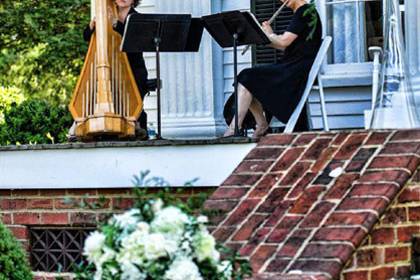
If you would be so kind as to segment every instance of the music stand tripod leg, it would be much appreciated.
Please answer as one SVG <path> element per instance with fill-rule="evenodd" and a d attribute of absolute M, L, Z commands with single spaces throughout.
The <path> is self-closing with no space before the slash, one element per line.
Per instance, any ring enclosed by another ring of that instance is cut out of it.
<path fill-rule="evenodd" d="M 238 34 L 236 33 L 234 34 L 233 35 L 233 49 L 234 55 L 233 53 L 234 59 L 234 87 L 235 107 L 235 121 L 234 136 L 237 137 L 242 136 L 242 134 L 239 129 L 239 118 L 238 120 L 239 115 L 239 111 L 238 88 L 238 70 L 237 63 L 238 65 L 237 52 L 237 46 Z"/>
<path fill-rule="evenodd" d="M 160 37 L 156 37 L 154 40 L 156 47 L 156 63 L 157 83 L 157 134 L 156 138 L 157 140 L 162 139 L 161 134 L 161 87 L 160 82 L 161 84 L 160 77 L 160 41 L 161 41 Z"/>

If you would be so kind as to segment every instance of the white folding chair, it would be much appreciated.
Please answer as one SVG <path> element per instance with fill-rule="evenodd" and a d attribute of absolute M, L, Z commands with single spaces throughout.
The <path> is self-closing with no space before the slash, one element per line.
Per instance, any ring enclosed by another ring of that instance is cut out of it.
<path fill-rule="evenodd" d="M 320 91 L 319 92 L 323 124 L 325 131 L 329 131 L 329 127 L 325 103 L 324 91 L 323 87 L 322 78 L 320 72 L 321 66 L 325 58 L 332 41 L 332 39 L 330 36 L 326 36 L 323 40 L 322 44 L 319 50 L 309 74 L 307 83 L 301 99 L 289 120 L 283 133 L 291 133 L 293 132 L 299 117 L 308 99 L 312 89 Z M 314 82 L 318 76 L 318 86 L 314 86 Z"/>

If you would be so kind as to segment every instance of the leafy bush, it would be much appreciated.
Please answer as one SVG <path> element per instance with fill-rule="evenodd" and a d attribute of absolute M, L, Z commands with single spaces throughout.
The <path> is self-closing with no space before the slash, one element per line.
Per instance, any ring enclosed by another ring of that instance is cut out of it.
<path fill-rule="evenodd" d="M 9 230 L 5 226 L 0 223 L 0 280 L 32 280 L 32 276 L 31 271 L 29 267 L 27 259 L 19 242 L 14 238 Z"/>
<path fill-rule="evenodd" d="M 24 96 L 20 93 L 18 89 L 14 87 L 9 88 L 1 87 L 0 85 L 0 124 L 3 123 L 4 119 L 3 112 L 10 109 L 12 104 L 14 103 L 19 104 L 24 100 Z"/>
<path fill-rule="evenodd" d="M 45 101 L 33 99 L 34 100 L 27 100 L 18 105 L 16 104 L 12 104 L 9 110 L 4 111 L 4 123 L 0 124 L 0 145 L 19 144 L 41 144 L 59 142 L 66 142 L 68 129 L 72 124 L 72 118 L 66 107 L 62 106 L 54 106 Z"/>
<path fill-rule="evenodd" d="M 15 87 L 27 98 L 41 98 L 57 104 L 67 104 L 80 72 L 87 49 L 87 45 L 82 36 L 82 32 L 90 17 L 90 0 L 55 0 L 51 1 L 37 0 L 27 1 L 1 0 L 0 5 L 0 85 L 8 87 Z"/>

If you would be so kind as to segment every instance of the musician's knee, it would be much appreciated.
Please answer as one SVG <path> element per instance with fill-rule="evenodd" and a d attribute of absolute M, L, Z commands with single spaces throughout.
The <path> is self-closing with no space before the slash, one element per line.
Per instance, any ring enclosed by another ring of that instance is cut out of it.
<path fill-rule="evenodd" d="M 252 68 L 249 68 L 242 70 L 240 74 L 238 76 L 238 80 L 241 84 L 244 81 L 248 81 L 252 76 Z"/>

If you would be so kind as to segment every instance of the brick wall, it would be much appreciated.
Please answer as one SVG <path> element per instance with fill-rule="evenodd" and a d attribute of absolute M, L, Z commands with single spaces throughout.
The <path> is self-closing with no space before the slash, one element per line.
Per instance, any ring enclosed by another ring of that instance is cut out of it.
<path fill-rule="evenodd" d="M 411 272 L 412 238 L 416 235 L 420 236 L 420 171 L 417 171 L 410 183 L 406 185 L 370 233 L 361 246 L 357 249 L 341 274 L 341 280 L 362 280 L 389 279 L 393 278 L 400 279 L 409 279 Z"/>
<path fill-rule="evenodd" d="M 30 249 L 28 228 L 32 227 L 92 227 L 96 226 L 98 222 L 112 214 L 130 208 L 133 204 L 133 196 L 130 189 L 91 189 L 87 190 L 70 189 L 66 190 L 0 190 L 0 213 L 1 221 L 12 231 L 14 235 L 24 246 L 26 250 Z M 192 195 L 204 192 L 208 193 L 214 190 L 211 188 L 191 188 L 180 191 L 174 188 L 174 194 L 182 198 L 186 198 Z M 91 204 L 96 203 L 101 207 L 89 210 L 89 209 L 78 206 L 83 199 Z M 48 274 L 38 273 L 36 279 L 46 279 L 51 280 L 55 278 Z M 150 192 L 156 192 L 158 189 L 151 189 Z M 98 203 L 103 196 L 103 203 Z M 70 205 L 68 202 L 69 199 L 73 201 Z"/>

